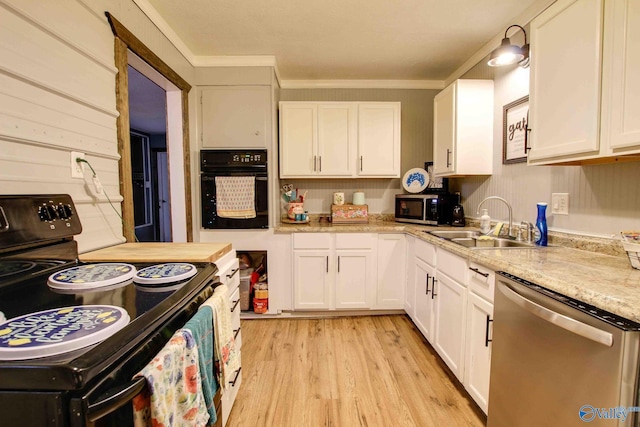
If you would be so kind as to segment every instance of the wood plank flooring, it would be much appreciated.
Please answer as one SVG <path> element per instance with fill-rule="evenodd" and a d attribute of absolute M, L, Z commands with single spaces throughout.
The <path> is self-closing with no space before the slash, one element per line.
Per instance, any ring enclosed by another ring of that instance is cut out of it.
<path fill-rule="evenodd" d="M 271 427 L 363 426 L 376 427 L 483 426 L 487 422 L 485 417 L 406 315 L 368 316 L 316 319 L 274 319 L 242 320 L 242 350 L 243 380 L 227 426 L 232 427 L 266 426 Z"/>

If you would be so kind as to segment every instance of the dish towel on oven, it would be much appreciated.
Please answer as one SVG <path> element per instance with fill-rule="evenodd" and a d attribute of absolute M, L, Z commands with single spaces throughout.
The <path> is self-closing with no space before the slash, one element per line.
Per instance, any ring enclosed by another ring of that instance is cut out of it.
<path fill-rule="evenodd" d="M 255 176 L 215 176 L 217 216 L 224 218 L 249 219 L 256 217 L 255 204 Z"/>
<path fill-rule="evenodd" d="M 209 416 L 208 426 L 214 426 L 217 420 L 216 409 L 213 400 L 213 398 L 218 388 L 215 372 L 213 322 L 213 310 L 208 306 L 199 311 L 185 324 L 183 328 L 191 331 L 197 346 L 199 361 L 199 369 L 201 376 L 203 394 Z"/>
<path fill-rule="evenodd" d="M 218 369 L 218 381 L 221 386 L 221 392 L 225 391 L 234 372 L 240 368 L 240 356 L 236 350 L 232 327 L 231 311 L 228 298 L 228 287 L 225 285 L 220 285 L 214 289 L 214 294 L 208 300 L 204 302 L 200 309 L 202 309 L 207 306 L 213 308 L 213 319 L 214 339 L 215 357 Z"/>
<path fill-rule="evenodd" d="M 150 426 L 206 426 L 209 417 L 202 391 L 198 360 L 198 349 L 195 341 L 190 331 L 185 329 L 179 329 L 159 353 L 136 376 L 144 376 L 148 382 L 144 392 L 133 398 L 134 416 L 134 423 L 135 427 Z"/>

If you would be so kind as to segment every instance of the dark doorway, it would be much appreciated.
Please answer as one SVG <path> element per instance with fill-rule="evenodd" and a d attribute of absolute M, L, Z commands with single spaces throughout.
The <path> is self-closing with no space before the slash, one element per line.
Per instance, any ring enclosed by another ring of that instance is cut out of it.
<path fill-rule="evenodd" d="M 166 152 L 166 122 L 167 112 L 165 91 L 133 67 L 128 67 L 130 123 L 131 165 L 132 175 L 135 235 L 138 241 L 171 241 L 170 208 L 170 200 L 168 196 L 168 174 Z"/>

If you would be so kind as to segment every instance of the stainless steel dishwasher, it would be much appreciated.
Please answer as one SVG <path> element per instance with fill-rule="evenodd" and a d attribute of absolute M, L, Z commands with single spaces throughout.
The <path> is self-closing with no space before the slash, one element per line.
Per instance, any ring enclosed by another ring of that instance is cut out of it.
<path fill-rule="evenodd" d="M 488 427 L 549 426 L 639 426 L 638 388 L 640 325 L 615 315 L 580 302 L 504 272 L 498 272 L 495 296 L 488 420 Z"/>

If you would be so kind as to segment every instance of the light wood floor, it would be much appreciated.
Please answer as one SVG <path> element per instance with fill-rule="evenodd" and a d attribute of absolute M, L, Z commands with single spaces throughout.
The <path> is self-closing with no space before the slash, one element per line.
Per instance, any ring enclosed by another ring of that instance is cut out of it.
<path fill-rule="evenodd" d="M 227 425 L 231 427 L 273 426 L 277 427 L 356 426 L 382 427 L 411 426 L 421 427 L 438 426 L 483 426 L 487 422 L 485 417 L 456 381 L 406 315 L 370 316 L 323 319 L 267 319 L 242 321 L 242 363 L 243 381 Z"/>

